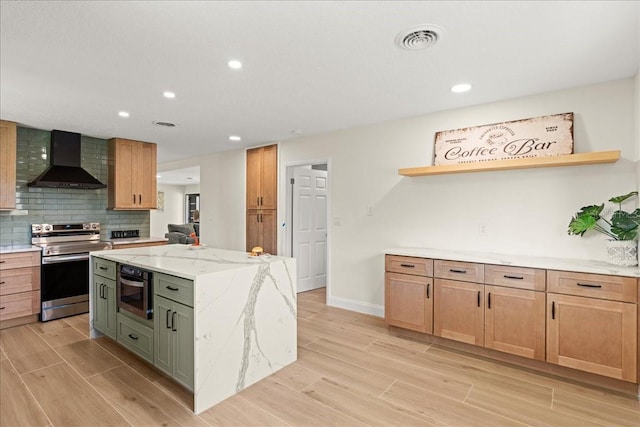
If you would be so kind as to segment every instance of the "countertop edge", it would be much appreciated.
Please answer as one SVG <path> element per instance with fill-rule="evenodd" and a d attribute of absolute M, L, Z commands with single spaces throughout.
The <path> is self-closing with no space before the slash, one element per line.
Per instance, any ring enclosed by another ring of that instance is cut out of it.
<path fill-rule="evenodd" d="M 638 278 L 640 274 L 640 267 L 622 267 L 609 264 L 602 261 L 579 259 L 543 257 L 489 253 L 472 252 L 430 248 L 405 247 L 407 248 L 391 248 L 383 251 L 385 255 L 395 255 L 417 257 L 421 258 L 442 259 L 466 262 L 474 262 L 479 263 L 544 269 L 551 270 L 559 270 L 608 275 L 613 275 Z"/>

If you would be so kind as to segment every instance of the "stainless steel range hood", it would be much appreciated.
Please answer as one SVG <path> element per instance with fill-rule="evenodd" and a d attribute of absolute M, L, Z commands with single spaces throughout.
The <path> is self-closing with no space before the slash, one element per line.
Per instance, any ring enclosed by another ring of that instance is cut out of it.
<path fill-rule="evenodd" d="M 106 185 L 102 183 L 81 167 L 81 135 L 78 133 L 67 132 L 58 130 L 52 130 L 51 135 L 51 140 L 49 153 L 51 161 L 50 166 L 28 185 L 35 187 L 64 188 L 95 189 L 106 188 Z"/>

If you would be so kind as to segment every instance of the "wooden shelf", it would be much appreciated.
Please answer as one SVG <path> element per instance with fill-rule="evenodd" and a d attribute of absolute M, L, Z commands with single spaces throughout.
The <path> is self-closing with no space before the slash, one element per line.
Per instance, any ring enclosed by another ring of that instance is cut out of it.
<path fill-rule="evenodd" d="M 606 151 L 574 154 L 570 155 L 512 159 L 450 165 L 431 166 L 407 168 L 402 168 L 398 170 L 399 175 L 411 177 L 434 175 L 476 172 L 520 169 L 565 166 L 572 166 L 592 164 L 613 163 L 619 160 L 620 156 L 620 150 Z"/>

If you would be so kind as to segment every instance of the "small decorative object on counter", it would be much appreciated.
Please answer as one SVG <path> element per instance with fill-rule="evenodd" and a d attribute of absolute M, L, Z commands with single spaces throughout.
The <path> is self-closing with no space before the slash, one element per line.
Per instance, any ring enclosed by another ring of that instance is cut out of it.
<path fill-rule="evenodd" d="M 613 197 L 608 202 L 618 204 L 618 209 L 614 211 L 609 220 L 601 216 L 604 209 L 604 204 L 586 206 L 574 215 L 568 227 L 568 234 L 583 236 L 587 230 L 592 229 L 610 237 L 607 246 L 607 262 L 619 266 L 633 266 L 638 265 L 638 244 L 637 240 L 640 223 L 640 207 L 631 212 L 622 211 L 622 203 L 639 194 L 636 190 L 625 195 Z"/>
<path fill-rule="evenodd" d="M 194 243 L 191 245 L 195 246 L 199 246 L 200 244 L 199 239 L 195 232 L 193 232 L 188 236 L 191 237 L 193 240 L 194 238 Z"/>
<path fill-rule="evenodd" d="M 253 256 L 259 256 L 263 254 L 263 248 L 259 246 L 255 246 L 257 247 L 253 247 L 251 252 L 250 255 Z"/>

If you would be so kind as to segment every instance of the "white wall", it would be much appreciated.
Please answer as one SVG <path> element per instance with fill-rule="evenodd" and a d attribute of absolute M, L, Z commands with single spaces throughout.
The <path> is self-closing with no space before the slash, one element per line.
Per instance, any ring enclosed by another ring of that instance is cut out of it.
<path fill-rule="evenodd" d="M 292 162 L 320 159 L 330 159 L 331 222 L 342 225 L 331 225 L 329 303 L 381 315 L 384 295 L 384 250 L 391 247 L 412 246 L 604 260 L 603 236 L 595 235 L 581 238 L 567 235 L 566 230 L 572 214 L 584 205 L 603 202 L 612 196 L 625 193 L 638 187 L 637 162 L 638 158 L 635 107 L 635 80 L 629 79 L 522 98 L 290 140 L 280 143 L 279 224 L 285 220 L 285 164 Z M 615 164 L 462 174 L 412 178 L 398 176 L 397 168 L 431 165 L 434 134 L 438 131 L 573 111 L 575 153 L 621 149 L 623 158 Z M 243 149 L 191 160 L 201 166 L 201 191 L 203 240 L 218 246 L 244 250 L 244 216 L 245 154 Z M 373 206 L 373 216 L 367 216 L 367 205 Z"/>
<path fill-rule="evenodd" d="M 152 210 L 150 214 L 150 235 L 154 237 L 163 237 L 168 230 L 166 225 L 184 223 L 184 186 L 160 184 L 159 183 L 156 190 L 164 192 L 164 211 Z"/>

